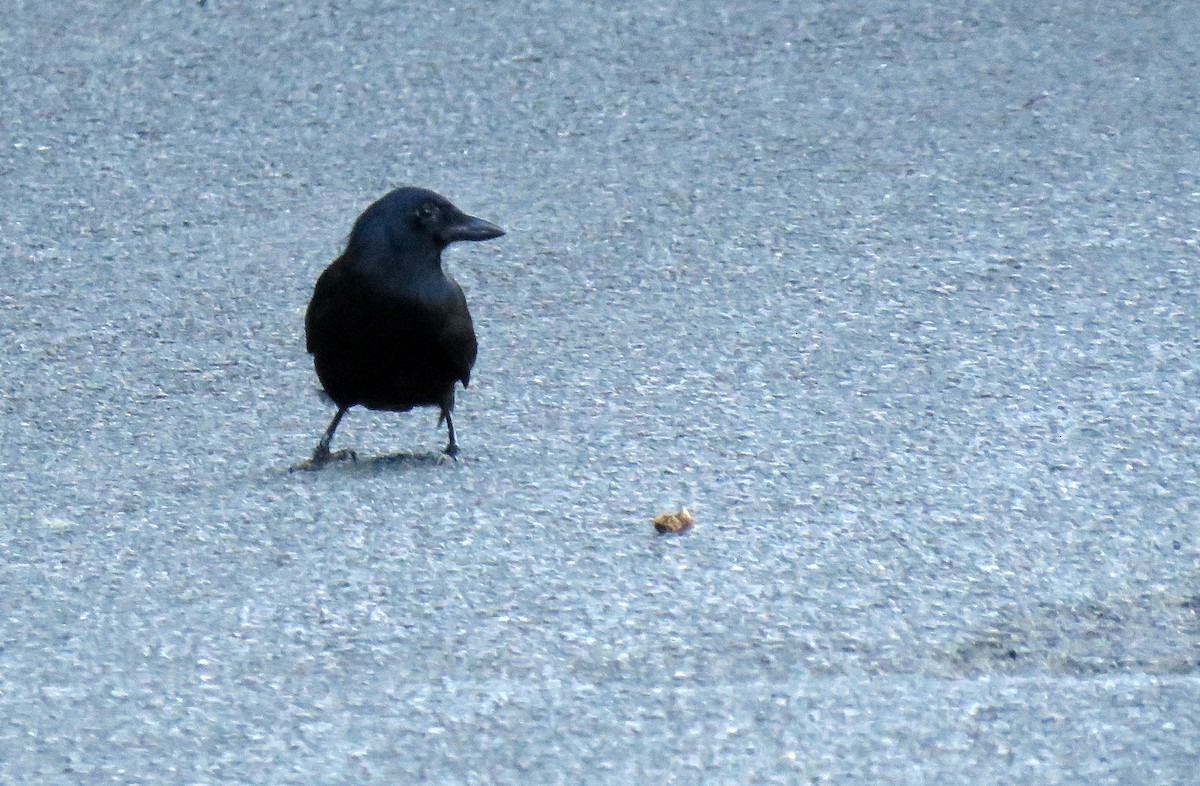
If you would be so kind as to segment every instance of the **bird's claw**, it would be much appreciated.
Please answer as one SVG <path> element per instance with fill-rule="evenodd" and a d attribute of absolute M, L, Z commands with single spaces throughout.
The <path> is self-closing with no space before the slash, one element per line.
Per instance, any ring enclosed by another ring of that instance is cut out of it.
<path fill-rule="evenodd" d="M 348 461 L 352 463 L 357 463 L 358 459 L 356 452 L 348 449 L 332 452 L 325 446 L 319 446 L 310 458 L 290 468 L 293 471 L 313 471 L 321 469 L 332 462 Z"/>

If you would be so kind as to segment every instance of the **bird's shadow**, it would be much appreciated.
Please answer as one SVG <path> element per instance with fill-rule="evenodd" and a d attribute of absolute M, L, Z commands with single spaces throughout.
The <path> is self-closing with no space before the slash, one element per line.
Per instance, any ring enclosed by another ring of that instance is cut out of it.
<path fill-rule="evenodd" d="M 310 459 L 303 461 L 288 468 L 288 473 L 330 471 L 361 473 L 389 469 L 447 466 L 454 466 L 459 461 L 443 452 L 421 452 L 405 451 L 375 456 L 362 457 L 351 451 L 340 451 L 327 460 L 319 463 L 314 462 Z"/>

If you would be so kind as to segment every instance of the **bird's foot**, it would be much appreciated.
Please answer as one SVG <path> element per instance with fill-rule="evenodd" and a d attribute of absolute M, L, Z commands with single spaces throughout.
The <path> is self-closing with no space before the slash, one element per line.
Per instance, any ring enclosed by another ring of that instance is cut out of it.
<path fill-rule="evenodd" d="M 349 449 L 332 452 L 323 444 L 318 446 L 310 458 L 290 468 L 293 471 L 312 471 L 321 469 L 332 462 L 349 461 L 356 464 L 358 460 L 356 452 Z"/>
<path fill-rule="evenodd" d="M 443 464 L 448 461 L 452 460 L 457 462 L 460 449 L 457 443 L 449 443 L 438 457 L 438 463 Z"/>

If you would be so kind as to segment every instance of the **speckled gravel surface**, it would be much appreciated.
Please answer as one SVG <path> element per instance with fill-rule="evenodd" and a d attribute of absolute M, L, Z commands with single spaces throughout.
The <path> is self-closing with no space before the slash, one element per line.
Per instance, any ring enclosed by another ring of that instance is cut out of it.
<path fill-rule="evenodd" d="M 1186 3 L 767 2 L 519 3 L 93 3 L 8 0 L 0 30 L 0 491 L 0 784 L 436 783 L 1195 784 L 1200 733 L 1200 16 Z M 362 460 L 296 474 L 330 417 L 303 349 L 302 316 L 312 285 L 365 205 L 402 183 L 431 187 L 510 232 L 502 240 L 451 249 L 447 265 L 467 290 L 480 335 L 480 359 L 456 414 L 463 460 L 439 465 L 436 413 L 352 413 L 337 437 Z M 650 519 L 686 505 L 697 523 L 685 536 L 657 536 Z"/>

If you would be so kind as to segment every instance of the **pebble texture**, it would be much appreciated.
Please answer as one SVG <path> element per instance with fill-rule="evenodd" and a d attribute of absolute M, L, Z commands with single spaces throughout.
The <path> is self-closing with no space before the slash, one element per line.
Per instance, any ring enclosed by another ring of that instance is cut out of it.
<path fill-rule="evenodd" d="M 896 2 L 413 2 L 97 3 L 7 0 L 0 45 L 0 782 L 49 784 L 402 783 L 1193 784 L 1200 751 L 1200 219 L 1200 16 L 1188 3 Z M 330 417 L 303 349 L 302 316 L 315 277 L 336 254 L 361 208 L 400 183 L 427 186 L 509 230 L 500 241 L 451 248 L 447 265 L 467 291 L 480 337 L 480 361 L 456 411 L 462 460 L 437 465 L 436 412 L 350 415 L 337 438 L 361 460 L 296 474 Z M 684 537 L 657 536 L 650 519 L 687 506 L 698 525 Z"/>

